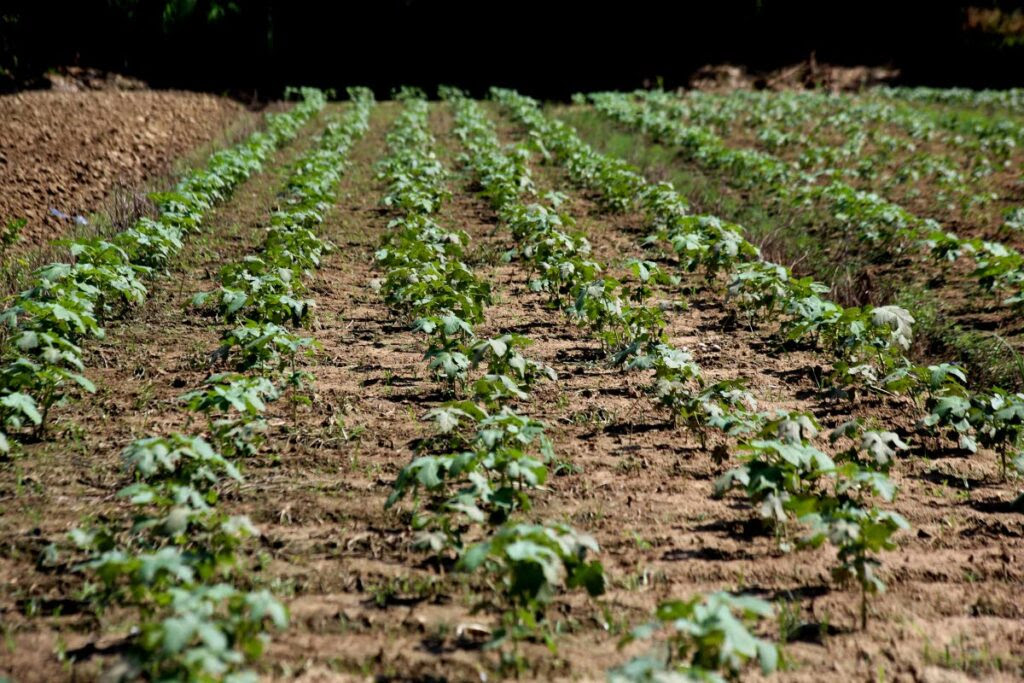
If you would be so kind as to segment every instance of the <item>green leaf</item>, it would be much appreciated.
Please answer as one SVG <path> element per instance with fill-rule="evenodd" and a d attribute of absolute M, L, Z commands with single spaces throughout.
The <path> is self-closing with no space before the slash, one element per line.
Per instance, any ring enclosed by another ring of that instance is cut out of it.
<path fill-rule="evenodd" d="M 163 635 L 161 645 L 163 652 L 169 654 L 176 654 L 181 652 L 192 640 L 196 633 L 198 626 L 196 618 L 192 615 L 177 617 L 171 617 L 164 620 L 162 624 Z"/>
<path fill-rule="evenodd" d="M 34 424 L 39 425 L 42 421 L 42 416 L 36 406 L 34 399 L 30 396 L 26 394 L 18 392 L 14 392 L 3 397 L 0 401 L 0 405 L 12 409 L 29 418 Z"/>
<path fill-rule="evenodd" d="M 568 582 L 568 587 L 577 587 L 584 586 L 590 596 L 595 597 L 604 594 L 605 590 L 605 576 L 603 567 L 599 561 L 594 561 L 581 565 L 574 570 Z"/>
<path fill-rule="evenodd" d="M 491 550 L 491 546 L 490 542 L 483 542 L 470 547 L 463 552 L 459 560 L 459 564 L 467 571 L 472 572 L 482 565 L 489 555 Z"/>

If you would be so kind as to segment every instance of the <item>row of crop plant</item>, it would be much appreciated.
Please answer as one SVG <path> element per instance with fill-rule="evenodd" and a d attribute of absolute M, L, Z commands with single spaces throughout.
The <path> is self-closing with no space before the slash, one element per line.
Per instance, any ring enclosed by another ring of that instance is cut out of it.
<path fill-rule="evenodd" d="M 631 369 L 656 368 L 656 391 L 678 420 L 704 425 L 742 402 L 746 395 L 736 383 L 726 382 L 704 387 L 700 371 L 687 352 L 670 345 L 665 337 L 662 310 L 645 303 L 656 285 L 671 283 L 652 262 L 636 260 L 629 264 L 637 282 L 626 285 L 601 274 L 605 266 L 591 259 L 589 240 L 580 232 L 569 232 L 573 219 L 557 211 L 558 196 L 549 194 L 541 199 L 549 204 L 523 202 L 523 198 L 536 194 L 528 166 L 529 151 L 522 147 L 502 148 L 494 128 L 477 103 L 452 90 L 447 93 L 455 113 L 455 133 L 467 150 L 462 159 L 510 234 L 509 256 L 522 265 L 531 290 L 547 293 L 550 302 L 599 340 L 611 363 Z M 652 621 L 634 629 L 625 641 L 661 636 L 648 655 L 638 657 L 609 672 L 612 681 L 647 680 L 674 672 L 700 679 L 739 674 L 747 660 L 759 661 L 763 672 L 776 670 L 780 654 L 776 645 L 751 635 L 745 624 L 772 613 L 770 605 L 753 597 L 715 593 L 685 601 L 670 601 L 659 606 Z"/>
<path fill-rule="evenodd" d="M 460 570 L 483 573 L 485 583 L 496 590 L 485 602 L 498 606 L 501 615 L 488 647 L 501 649 L 501 670 L 520 671 L 530 664 L 520 645 L 525 640 L 541 640 L 554 650 L 556 632 L 547 616 L 549 604 L 562 592 L 581 588 L 594 597 L 605 591 L 602 563 L 587 556 L 600 552 L 593 538 L 561 522 L 530 522 L 531 499 L 547 479 L 555 456 L 544 423 L 518 412 L 512 405 L 529 403 L 529 391 L 536 382 L 555 378 L 554 371 L 522 353 L 530 339 L 511 333 L 481 340 L 473 331 L 485 321 L 485 308 L 492 303 L 491 287 L 465 263 L 466 232 L 446 229 L 438 223 L 438 213 L 450 196 L 445 168 L 436 155 L 428 123 L 428 105 L 420 92 L 403 90 L 404 108 L 387 137 L 389 155 L 378 163 L 378 177 L 389 185 L 382 202 L 392 213 L 390 228 L 375 258 L 384 276 L 374 283 L 393 313 L 423 335 L 428 369 L 452 399 L 430 411 L 426 418 L 436 424 L 436 434 L 420 442 L 415 459 L 399 473 L 387 503 L 389 508 L 409 496 L 413 502 L 411 525 L 417 533 L 417 546 L 440 556 L 455 555 Z"/>
<path fill-rule="evenodd" d="M 70 244 L 70 262 L 49 264 L 37 270 L 29 287 L 0 316 L 0 453 L 12 448 L 10 436 L 22 433 L 27 427 L 43 433 L 51 407 L 63 400 L 73 387 L 89 392 L 96 390 L 84 374 L 82 341 L 104 336 L 103 321 L 121 315 L 142 304 L 147 294 L 146 281 L 164 272 L 172 258 L 179 253 L 187 236 L 201 231 L 203 217 L 210 208 L 229 197 L 241 182 L 260 170 L 273 151 L 296 136 L 300 127 L 324 107 L 324 93 L 314 89 L 302 89 L 302 101 L 286 113 L 268 114 L 265 130 L 256 132 L 238 146 L 213 153 L 205 168 L 188 173 L 172 191 L 156 195 L 157 218 L 142 217 L 134 226 L 109 238 L 77 239 Z"/>
<path fill-rule="evenodd" d="M 122 655 L 108 673 L 115 679 L 252 682 L 258 679 L 251 667 L 266 647 L 271 631 L 288 625 L 287 609 L 267 590 L 254 588 L 255 579 L 248 571 L 244 541 L 259 533 L 246 516 L 230 514 L 220 500 L 242 480 L 242 461 L 256 454 L 266 441 L 266 412 L 270 403 L 286 393 L 294 400 L 312 378 L 298 365 L 297 357 L 316 343 L 299 330 L 311 322 L 313 301 L 305 298 L 305 281 L 331 246 L 316 231 L 331 206 L 350 148 L 366 132 L 374 98 L 368 89 L 351 89 L 352 107 L 341 121 L 330 121 L 312 149 L 294 163 L 282 195 L 282 207 L 273 213 L 260 250 L 220 269 L 220 289 L 195 296 L 194 305 L 213 307 L 226 325 L 218 356 L 226 367 L 180 398 L 182 406 L 203 425 L 197 434 L 173 433 L 136 440 L 121 453 L 129 483 L 117 493 L 133 513 L 129 521 L 88 519 L 71 537 L 89 557 L 77 567 L 86 576 L 83 592 L 101 610 L 111 610 L 118 619 L 126 612 L 131 626 Z"/>
<path fill-rule="evenodd" d="M 1020 453 L 1021 439 L 1024 434 L 1024 395 L 993 387 L 968 390 L 968 377 L 960 367 L 947 363 L 928 366 L 915 365 L 905 354 L 911 337 L 913 318 L 910 312 L 893 306 L 871 308 L 843 307 L 822 297 L 828 288 L 807 279 L 795 279 L 787 268 L 759 260 L 756 249 L 742 238 L 742 228 L 733 225 L 728 252 L 742 253 L 730 269 L 728 294 L 762 323 L 779 323 L 785 340 L 809 342 L 824 349 L 834 357 L 832 381 L 848 395 L 848 388 L 857 386 L 909 396 L 925 412 L 918 425 L 922 436 L 948 436 L 956 446 L 974 453 L 982 446 L 998 453 L 1002 476 L 1006 476 L 1008 463 L 1024 466 Z M 754 172 L 754 160 L 776 170 L 769 174 L 779 184 L 788 175 L 780 163 L 763 154 L 726 148 L 717 137 L 700 136 L 684 125 L 661 115 L 657 118 L 666 142 L 693 145 L 696 154 L 722 158 L 721 163 L 749 169 L 751 179 L 768 177 Z M 688 216 L 675 221 L 684 228 L 681 232 L 663 222 L 652 221 L 652 233 L 660 242 L 666 237 L 677 254 L 689 263 L 698 263 L 708 239 L 718 241 L 723 223 L 711 216 Z M 1024 260 L 1021 254 L 997 243 L 984 242 L 984 248 L 973 253 L 978 265 L 974 275 L 990 289 L 1024 281 Z M 836 207 L 878 230 L 896 220 L 900 234 L 915 234 L 882 199 L 848 189 L 855 199 Z M 612 116 L 646 128 L 643 108 L 630 103 L 625 95 L 597 95 L 598 106 Z M 920 235 L 934 252 L 956 257 L 965 242 L 953 235 Z M 1006 301 L 1015 305 L 1019 294 Z M 638 174 L 631 182 L 644 183 Z"/>

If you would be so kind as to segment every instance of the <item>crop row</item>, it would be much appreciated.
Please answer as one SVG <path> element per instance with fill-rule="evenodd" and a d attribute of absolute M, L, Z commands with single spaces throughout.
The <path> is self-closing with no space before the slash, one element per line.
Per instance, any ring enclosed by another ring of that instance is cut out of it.
<path fill-rule="evenodd" d="M 546 482 L 555 456 L 543 423 L 514 411 L 511 403 L 530 400 L 528 392 L 536 382 L 556 377 L 552 370 L 522 353 L 531 340 L 515 333 L 480 340 L 473 330 L 485 321 L 485 309 L 492 301 L 491 287 L 465 264 L 466 232 L 445 230 L 435 219 L 449 196 L 444 168 L 433 150 L 435 140 L 428 129 L 428 105 L 419 92 L 403 91 L 404 109 L 386 138 L 390 154 L 378 163 L 378 177 L 389 184 L 383 203 L 394 215 L 375 260 L 385 276 L 374 283 L 390 308 L 424 336 L 429 370 L 452 399 L 426 414 L 437 426 L 435 435 L 418 443 L 416 458 L 399 473 L 386 506 L 391 507 L 407 496 L 413 499 L 411 525 L 417 533 L 416 545 L 439 555 L 454 553 L 460 570 L 485 572 L 487 583 L 501 587 L 488 601 L 501 607 L 500 627 L 493 632 L 490 647 L 513 646 L 502 650 L 501 668 L 518 670 L 526 665 L 518 644 L 525 639 L 541 639 L 554 648 L 554 631 L 546 617 L 547 606 L 560 591 L 581 587 L 594 596 L 605 590 L 602 564 L 586 555 L 600 551 L 594 539 L 560 522 L 532 523 L 520 520 L 532 507 L 531 496 Z M 483 367 L 483 375 L 470 382 L 469 373 Z"/>
<path fill-rule="evenodd" d="M 664 337 L 661 309 L 643 304 L 656 285 L 667 283 L 664 274 L 651 262 L 635 261 L 630 264 L 638 282 L 625 287 L 613 278 L 599 276 L 604 267 L 590 258 L 590 245 L 584 234 L 567 231 L 572 219 L 557 212 L 557 206 L 522 202 L 523 195 L 536 195 L 527 162 L 531 153 L 523 147 L 502 148 L 492 125 L 475 102 L 449 92 L 455 112 L 455 132 L 468 152 L 462 158 L 508 231 L 514 248 L 507 254 L 524 266 L 530 289 L 549 294 L 549 303 L 565 312 L 574 322 L 590 330 L 616 364 L 628 367 L 657 367 L 656 391 L 677 418 L 701 422 L 718 414 L 723 400 L 733 405 L 744 396 L 734 385 L 721 383 L 703 390 L 699 370 L 685 351 L 672 347 Z M 779 660 L 777 646 L 751 636 L 743 622 L 772 614 L 768 603 L 749 597 L 717 593 L 684 601 L 669 601 L 659 606 L 654 621 L 637 628 L 625 638 L 625 642 L 663 634 L 659 648 L 670 653 L 667 658 L 659 654 L 637 658 L 609 673 L 613 680 L 647 680 L 658 671 L 665 672 L 667 662 L 677 658 L 687 662 L 687 673 L 698 678 L 715 677 L 720 670 L 736 675 L 746 660 L 759 660 L 764 671 L 774 670 Z M 558 203 L 560 198 L 555 194 L 545 194 L 543 201 Z"/>
<path fill-rule="evenodd" d="M 789 153 L 794 165 L 823 179 L 841 177 L 852 183 L 861 183 L 895 201 L 900 194 L 906 201 L 918 198 L 922 181 L 937 189 L 928 197 L 945 217 L 956 204 L 965 216 L 980 212 L 989 203 L 1000 198 L 1001 189 L 991 180 L 996 171 L 1012 169 L 1013 155 L 1024 141 L 1024 126 L 1018 130 L 1004 120 L 975 116 L 968 123 L 961 117 L 941 116 L 931 111 L 874 99 L 818 93 L 766 93 L 742 91 L 725 95 L 693 94 L 672 103 L 673 115 L 684 114 L 690 124 L 712 127 L 721 134 L 737 133 L 751 138 L 772 154 Z"/>
<path fill-rule="evenodd" d="M 117 606 L 138 615 L 121 658 L 110 673 L 122 679 L 254 682 L 257 675 L 248 668 L 264 651 L 271 629 L 283 629 L 288 623 L 287 609 L 267 590 L 251 590 L 243 547 L 247 538 L 260 534 L 246 516 L 229 514 L 217 505 L 223 491 L 242 481 L 241 460 L 256 454 L 265 441 L 267 405 L 287 393 L 294 406 L 311 376 L 297 367 L 296 356 L 316 343 L 284 327 L 308 325 L 313 301 L 303 299 L 304 281 L 331 246 L 315 233 L 331 204 L 351 145 L 365 133 L 374 98 L 368 89 L 351 89 L 352 108 L 342 121 L 330 121 L 313 149 L 293 164 L 279 208 L 273 213 L 260 251 L 222 268 L 218 291 L 196 295 L 194 305 L 214 307 L 229 327 L 215 356 L 232 369 L 209 376 L 202 386 L 179 397 L 186 410 L 206 423 L 199 435 L 176 433 L 139 439 L 123 450 L 122 460 L 132 482 L 116 494 L 132 506 L 133 520 L 122 526 L 92 522 L 73 531 L 72 540 L 90 557 L 77 568 L 89 576 L 82 593 L 98 607 Z"/>
<path fill-rule="evenodd" d="M 873 308 L 844 308 L 819 296 L 828 289 L 807 279 L 794 279 L 787 268 L 756 259 L 757 249 L 740 237 L 739 246 L 730 246 L 730 250 L 743 254 L 730 279 L 729 294 L 750 313 L 769 323 L 779 319 L 782 332 L 788 340 L 806 340 L 824 348 L 834 356 L 833 379 L 840 387 L 858 385 L 911 396 L 927 412 L 919 424 L 921 435 L 950 437 L 956 446 L 975 453 L 979 446 L 997 451 L 1004 477 L 1008 458 L 1017 455 L 1024 432 L 1024 396 L 995 387 L 971 391 L 967 389 L 967 377 L 961 368 L 947 363 L 929 366 L 916 366 L 905 355 L 912 331 L 913 318 L 907 311 L 891 306 Z M 766 155 L 745 150 L 730 150 L 712 135 L 699 142 L 694 130 L 659 116 L 666 140 L 675 142 L 674 131 L 701 155 L 720 159 L 720 164 L 746 168 L 752 177 L 754 165 L 763 163 L 774 172 L 777 180 L 785 175 L 779 164 Z M 987 249 L 1006 256 L 995 263 L 979 263 L 977 274 L 982 280 L 1016 279 L 1022 271 L 1015 264 L 1022 256 L 1001 246 L 986 242 Z M 883 223 L 892 208 L 877 197 L 852 206 L 844 204 L 844 211 L 875 227 Z M 656 221 L 652 223 L 658 237 L 667 237 L 681 256 L 691 250 L 687 238 L 673 237 L 672 231 Z M 623 115 L 635 122 L 624 99 L 603 95 L 597 97 L 613 116 Z M 892 335 L 886 340 L 871 332 L 869 317 L 874 323 L 889 322 Z M 705 216 L 680 219 L 706 225 L 720 225 L 719 219 Z M 734 226 L 735 236 L 741 235 L 741 228 Z M 639 176 L 631 182 L 644 182 Z"/>
<path fill-rule="evenodd" d="M 895 87 L 879 87 L 871 90 L 872 93 L 888 98 L 912 102 L 935 103 L 965 107 L 974 109 L 999 107 L 1008 109 L 1018 114 L 1024 112 L 1024 89 L 1014 88 L 1003 90 L 976 90 L 964 88 Z"/>
<path fill-rule="evenodd" d="M 647 242 L 668 241 L 689 271 L 701 266 L 711 272 L 722 270 L 729 273 L 728 294 L 751 317 L 766 322 L 778 321 L 784 340 L 809 342 L 833 356 L 833 378 L 839 388 L 859 385 L 910 396 L 928 412 L 918 425 L 922 435 L 948 434 L 958 446 L 974 453 L 979 445 L 998 452 L 1005 475 L 1006 457 L 1020 450 L 1024 396 L 995 388 L 971 392 L 965 386 L 967 379 L 961 369 L 948 363 L 929 366 L 916 366 L 904 355 L 912 335 L 913 316 L 897 306 L 844 308 L 820 296 L 828 288 L 807 278 L 795 279 L 787 268 L 761 260 L 757 248 L 742 237 L 742 226 L 724 224 L 712 216 L 687 216 L 684 204 L 647 216 L 652 233 Z M 599 191 L 613 209 L 629 209 L 628 186 L 656 187 L 619 160 L 607 160 L 602 169 L 570 171 L 577 181 Z M 710 141 L 706 154 L 729 156 L 733 150 L 723 150 L 718 140 Z M 717 257 L 710 263 L 703 263 L 702 255 L 707 249 Z M 576 138 L 574 132 L 555 123 L 567 138 Z M 723 236 L 722 225 L 729 227 Z M 728 254 L 724 261 L 717 255 Z"/>
<path fill-rule="evenodd" d="M 728 128 L 738 119 L 746 123 L 784 123 L 790 130 L 811 123 L 817 128 L 834 129 L 855 132 L 871 127 L 901 131 L 914 139 L 940 143 L 963 153 L 980 174 L 988 172 L 998 164 L 1004 164 L 1024 141 L 1024 125 L 1000 116 L 992 116 L 981 112 L 947 111 L 918 107 L 896 101 L 875 99 L 858 95 L 828 94 L 815 92 L 773 93 L 737 91 L 726 95 L 691 93 L 676 101 L 687 109 L 693 123 L 713 126 L 719 129 Z M 765 138 L 775 137 L 773 133 L 767 132 Z M 985 158 L 973 156 L 984 153 Z"/>
<path fill-rule="evenodd" d="M 939 415 L 961 385 L 945 378 L 960 371 L 948 365 L 917 369 L 901 360 L 901 352 L 910 335 L 910 321 L 902 309 L 842 309 L 817 297 L 823 289 L 809 281 L 792 279 L 785 268 L 758 260 L 757 250 L 743 239 L 737 226 L 729 226 L 714 218 L 688 216 L 685 204 L 665 185 L 650 185 L 623 162 L 594 153 L 567 125 L 546 119 L 533 101 L 505 90 L 495 94 L 540 143 L 544 152 L 566 168 L 574 182 L 597 191 L 609 210 L 640 209 L 661 239 L 668 238 L 686 270 L 703 267 L 710 275 L 720 270 L 730 273 L 728 289 L 734 301 L 783 314 L 783 328 L 793 338 L 821 344 L 835 356 L 835 373 L 849 381 L 861 381 L 875 366 L 864 367 L 865 361 L 885 365 L 901 362 L 888 376 L 892 385 L 901 376 L 904 388 L 928 394 Z M 850 443 L 834 460 L 810 445 L 819 428 L 811 415 L 752 415 L 724 409 L 716 425 L 741 439 L 746 465 L 726 474 L 716 486 L 718 495 L 735 486 L 744 490 L 765 519 L 784 528 L 789 518 L 812 529 L 799 543 L 815 545 L 827 539 L 838 547 L 841 565 L 837 574 L 857 577 L 864 596 L 882 587 L 874 570 L 878 550 L 892 547 L 891 535 L 907 525 L 899 516 L 876 507 L 870 499 L 891 500 L 896 489 L 884 474 L 905 444 L 894 432 L 864 430 L 857 421 L 842 425 L 831 434 L 832 441 Z M 763 290 L 756 282 L 759 273 L 769 273 L 776 283 L 758 303 Z M 1017 419 L 998 410 L 1000 424 Z M 821 316 L 822 310 L 835 310 L 835 316 Z M 866 616 L 866 602 L 862 599 L 862 621 Z"/>
<path fill-rule="evenodd" d="M 0 344 L 0 453 L 11 450 L 10 436 L 31 425 L 40 433 L 44 430 L 51 407 L 64 399 L 71 386 L 93 393 L 94 384 L 85 377 L 81 344 L 84 339 L 104 337 L 103 320 L 122 315 L 143 303 L 148 292 L 144 281 L 164 271 L 173 257 L 182 249 L 185 236 L 201 231 L 203 216 L 213 205 L 227 198 L 241 182 L 256 172 L 275 149 L 296 136 L 299 128 L 324 106 L 324 95 L 316 89 L 303 89 L 303 100 L 287 113 L 267 115 L 265 131 L 258 131 L 234 148 L 214 152 L 204 169 L 193 171 L 180 180 L 173 191 L 152 196 L 158 207 L 157 218 L 141 217 L 134 226 L 109 238 L 77 239 L 70 244 L 71 262 L 46 264 L 34 273 L 32 284 L 0 316 L 3 335 Z"/>
<path fill-rule="evenodd" d="M 1007 292 L 1003 304 L 1017 308 L 1024 307 L 1024 255 L 1002 243 L 960 237 L 943 229 L 934 220 L 921 218 L 876 194 L 860 191 L 835 178 L 823 186 L 815 175 L 799 171 L 775 156 L 755 150 L 731 148 L 707 128 L 689 125 L 678 119 L 672 98 L 664 93 L 643 93 L 648 106 L 632 102 L 629 96 L 615 93 L 599 93 L 590 96 L 598 110 L 610 118 L 651 135 L 654 139 L 683 149 L 688 156 L 704 166 L 725 170 L 745 185 L 758 187 L 775 197 L 784 205 L 800 206 L 809 200 L 825 203 L 837 225 L 843 226 L 865 242 L 899 252 L 916 243 L 940 263 L 951 262 L 963 256 L 973 259 L 975 266 L 971 276 L 984 291 L 991 293 Z"/>
<path fill-rule="evenodd" d="M 597 191 L 610 209 L 642 208 L 658 242 L 668 239 L 685 267 L 729 271 L 727 293 L 741 308 L 753 306 L 758 318 L 780 321 L 784 340 L 802 340 L 830 352 L 833 357 L 833 379 L 853 384 L 859 383 L 910 396 L 927 411 L 916 427 L 920 436 L 949 436 L 957 446 L 972 452 L 983 446 L 998 453 L 1005 477 L 1007 458 L 1019 453 L 1024 414 L 1024 396 L 994 389 L 973 393 L 966 390 L 964 373 L 954 365 L 916 366 L 903 356 L 913 320 L 905 311 L 891 306 L 865 310 L 840 307 L 810 292 L 827 290 L 807 280 L 794 280 L 786 268 L 759 260 L 756 249 L 742 238 L 740 226 L 731 226 L 731 234 L 720 238 L 722 223 L 715 218 L 686 216 L 686 206 L 664 202 L 652 211 L 643 194 L 659 187 L 648 183 L 621 161 L 594 155 L 566 125 L 545 121 L 533 102 L 505 95 L 504 99 L 578 183 Z M 886 469 L 898 450 L 906 448 L 893 432 L 862 433 L 859 446 L 878 466 Z M 879 478 L 872 481 L 882 499 L 890 496 L 888 484 Z M 834 440 L 848 434 L 854 425 L 843 425 L 833 433 Z M 693 257 L 712 253 L 711 268 Z M 871 327 L 887 327 L 891 334 L 881 338 Z M 1024 459 L 1017 455 L 1016 467 L 1024 467 Z M 729 254 L 728 263 L 720 261 L 721 254 Z M 1019 507 L 1024 501 L 1024 495 L 1013 504 Z"/>

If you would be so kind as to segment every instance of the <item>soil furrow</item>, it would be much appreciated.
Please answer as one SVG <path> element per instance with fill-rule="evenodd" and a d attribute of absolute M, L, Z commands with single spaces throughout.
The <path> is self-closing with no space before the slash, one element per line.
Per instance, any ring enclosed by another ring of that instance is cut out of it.
<path fill-rule="evenodd" d="M 985 509 L 984 501 L 1013 499 L 1014 486 L 998 480 L 996 461 L 990 456 L 963 457 L 922 449 L 919 456 L 899 461 L 891 476 L 902 488 L 893 508 L 909 519 L 914 531 L 901 537 L 899 550 L 884 555 L 882 572 L 891 586 L 887 595 L 874 603 L 874 621 L 868 634 L 853 632 L 859 595 L 832 582 L 829 570 L 835 561 L 830 551 L 779 552 L 773 539 L 758 534 L 749 523 L 754 512 L 737 499 L 711 500 L 712 479 L 723 471 L 685 431 L 669 429 L 651 407 L 641 409 L 644 419 L 623 415 L 598 392 L 586 399 L 593 414 L 609 416 L 605 427 L 577 431 L 575 442 L 592 445 L 573 454 L 585 473 L 573 519 L 586 520 L 607 553 L 613 554 L 630 604 L 650 610 L 658 599 L 681 598 L 714 588 L 744 591 L 792 603 L 793 619 L 841 630 L 825 644 L 795 643 L 789 649 L 798 666 L 795 679 L 833 670 L 849 677 L 870 677 L 883 660 L 855 656 L 881 638 L 890 642 L 900 665 L 883 664 L 888 671 L 919 672 L 928 666 L 924 638 L 907 623 L 937 636 L 961 637 L 974 647 L 1012 657 L 1024 636 L 1013 585 L 1024 577 L 1008 560 L 1024 551 L 1024 526 L 1010 510 Z M 853 406 L 822 401 L 808 370 L 823 362 L 812 353 L 774 351 L 762 330 L 751 331 L 733 321 L 726 300 L 692 279 L 683 283 L 698 287 L 688 310 L 672 316 L 667 331 L 671 344 L 689 349 L 710 378 L 746 377 L 762 409 L 782 408 L 812 411 L 827 428 L 858 416 L 874 424 L 911 426 L 917 413 L 908 406 L 874 397 L 859 397 Z M 567 206 L 591 241 L 598 261 L 613 262 L 643 253 L 637 245 L 641 216 L 604 214 L 587 194 L 573 191 Z M 568 190 L 571 186 L 561 169 L 534 165 L 539 188 Z M 518 127 L 502 124 L 505 139 L 519 139 Z M 1005 577 L 981 586 L 978 573 Z M 964 628 L 966 614 L 976 616 L 975 628 Z M 1002 631 L 992 631 L 992 618 L 1001 623 Z M 600 443 L 610 431 L 617 439 Z M 959 538 L 947 543 L 951 529 Z"/>
<path fill-rule="evenodd" d="M 25 444 L 24 455 L 5 463 L 0 495 L 5 510 L 0 520 L 0 572 L 4 587 L 0 609 L 16 653 L 34 652 L 35 657 L 16 659 L 15 680 L 52 680 L 56 646 L 76 647 L 91 641 L 90 630 L 97 627 L 78 599 L 83 577 L 65 564 L 73 558 L 60 556 L 52 568 L 38 562 L 49 543 L 67 549 L 67 531 L 87 521 L 98 523 L 124 516 L 126 510 L 114 494 L 127 483 L 119 453 L 134 439 L 196 427 L 176 399 L 210 375 L 211 352 L 217 348 L 224 325 L 219 318 L 190 309 L 189 302 L 194 293 L 215 288 L 217 271 L 222 265 L 253 251 L 262 241 L 262 229 L 275 205 L 290 163 L 306 150 L 323 122 L 322 115 L 309 121 L 295 141 L 275 154 L 262 170 L 238 187 L 232 198 L 206 215 L 203 233 L 191 236 L 167 275 L 148 282 L 149 296 L 144 305 L 125 318 L 107 322 L 105 339 L 87 343 L 86 373 L 97 386 L 96 394 L 81 396 L 53 410 L 53 424 L 40 442 Z M 55 615 L 39 605 L 64 605 Z"/>

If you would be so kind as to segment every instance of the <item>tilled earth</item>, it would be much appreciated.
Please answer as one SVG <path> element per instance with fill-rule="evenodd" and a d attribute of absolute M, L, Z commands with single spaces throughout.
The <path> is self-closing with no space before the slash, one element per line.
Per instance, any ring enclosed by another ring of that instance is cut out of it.
<path fill-rule="evenodd" d="M 598 539 L 609 578 L 609 592 L 597 603 L 573 594 L 558 599 L 549 614 L 562 634 L 556 656 L 537 643 L 527 646 L 533 680 L 602 680 L 604 671 L 639 650 L 618 651 L 615 644 L 630 625 L 645 621 L 658 601 L 719 589 L 756 594 L 774 601 L 783 617 L 760 625 L 759 633 L 774 639 L 788 622 L 787 667 L 778 680 L 962 680 L 967 675 L 1010 681 L 1020 673 L 1024 631 L 1020 598 L 1023 523 L 1002 504 L 1016 491 L 1000 479 L 991 453 L 967 459 L 920 443 L 893 468 L 901 493 L 894 506 L 914 526 L 882 560 L 889 591 L 872 602 L 868 631 L 856 629 L 857 593 L 831 580 L 832 550 L 781 553 L 775 540 L 748 524 L 754 512 L 739 496 L 711 499 L 712 481 L 733 462 L 717 463 L 693 434 L 668 422 L 644 393 L 649 377 L 609 369 L 595 340 L 527 289 L 521 265 L 501 261 L 511 239 L 460 167 L 450 116 L 442 105 L 431 113 L 440 157 L 453 174 L 440 223 L 468 231 L 470 265 L 493 284 L 497 298 L 478 333 L 519 332 L 535 340 L 528 354 L 556 368 L 559 381 L 542 385 L 521 409 L 546 421 L 558 458 L 573 465 L 547 483 L 529 517 L 567 521 Z M 497 620 L 492 610 L 473 610 L 494 588 L 411 550 L 407 508 L 384 510 L 394 477 L 413 455 L 410 443 L 431 431 L 422 414 L 444 400 L 425 370 L 422 339 L 394 317 L 368 283 L 379 274 L 371 258 L 390 217 L 378 205 L 383 189 L 371 166 L 385 151 L 384 134 L 398 107 L 383 103 L 374 113 L 370 133 L 352 148 L 350 167 L 321 231 L 338 247 L 310 283 L 319 310 L 311 332 L 323 346 L 305 366 L 317 379 L 312 404 L 291 412 L 282 400 L 271 406 L 268 452 L 245 462 L 246 483 L 222 491 L 224 510 L 249 515 L 262 532 L 252 543 L 253 584 L 269 588 L 290 606 L 292 626 L 274 638 L 260 671 L 265 678 L 310 681 L 387 680 L 493 680 L 496 654 L 480 649 Z M 0 672 L 20 681 L 96 680 L 126 635 L 133 616 L 112 610 L 97 615 L 84 598 L 65 533 L 86 519 L 125 520 L 131 508 L 112 494 L 127 482 L 117 453 L 135 437 L 195 428 L 175 398 L 206 377 L 222 324 L 185 306 L 193 292 L 212 289 L 217 268 L 254 250 L 283 180 L 287 162 L 296 158 L 319 120 L 212 214 L 167 278 L 154 282 L 150 300 L 134 317 L 110 323 L 106 340 L 89 346 L 89 374 L 100 388 L 96 395 L 61 406 L 49 436 L 0 468 L 0 624 Z M 830 428 L 854 416 L 876 419 L 906 433 L 917 409 L 898 400 L 869 395 L 841 405 L 822 399 L 811 376 L 822 359 L 809 351 L 774 351 L 765 331 L 730 321 L 729 303 L 694 279 L 688 308 L 671 312 L 667 331 L 673 344 L 688 347 L 711 379 L 745 376 L 761 407 L 812 411 Z M 624 256 L 639 256 L 640 216 L 603 214 L 588 194 L 572 190 L 559 169 L 533 164 L 538 187 L 570 191 L 566 207 L 593 242 L 595 257 L 619 275 Z M 61 548 L 57 566 L 43 566 L 37 560 L 51 541 Z M 506 142 L 522 138 L 524 132 L 502 120 L 499 133 Z"/>
<path fill-rule="evenodd" d="M 175 161 L 223 138 L 226 132 L 256 118 L 241 105 L 228 99 L 205 94 L 171 91 L 106 91 L 84 92 L 32 91 L 0 97 L 0 223 L 23 218 L 29 221 L 22 231 L 19 246 L 40 245 L 65 233 L 79 215 L 85 219 L 101 209 L 104 201 L 116 186 L 135 187 L 141 182 L 171 172 Z"/>

